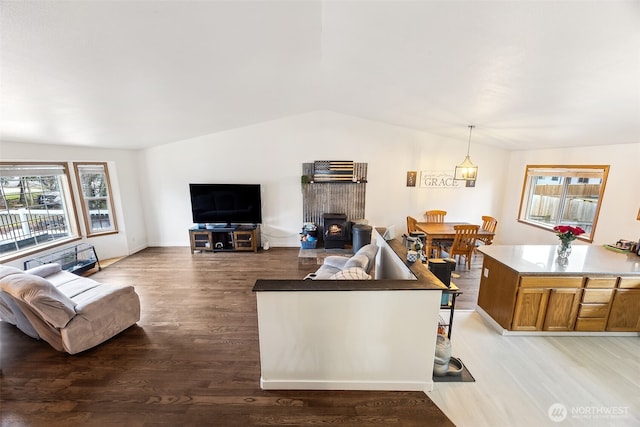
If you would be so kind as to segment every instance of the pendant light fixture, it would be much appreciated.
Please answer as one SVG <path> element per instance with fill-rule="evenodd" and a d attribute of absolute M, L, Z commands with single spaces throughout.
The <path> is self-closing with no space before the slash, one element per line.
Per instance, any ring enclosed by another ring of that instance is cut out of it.
<path fill-rule="evenodd" d="M 470 159 L 469 153 L 472 129 L 476 126 L 468 125 L 470 130 L 467 153 L 466 157 L 461 164 L 456 166 L 455 170 L 454 179 L 457 180 L 474 181 L 476 180 L 478 167 L 473 164 Z"/>

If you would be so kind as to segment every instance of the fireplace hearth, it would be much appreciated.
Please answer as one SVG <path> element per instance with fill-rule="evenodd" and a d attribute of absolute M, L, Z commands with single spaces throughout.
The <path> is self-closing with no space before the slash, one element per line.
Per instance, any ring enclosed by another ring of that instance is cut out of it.
<path fill-rule="evenodd" d="M 338 213 L 325 213 L 323 216 L 323 233 L 324 247 L 327 249 L 343 249 L 346 242 L 350 241 L 351 237 L 350 229 L 346 214 Z"/>

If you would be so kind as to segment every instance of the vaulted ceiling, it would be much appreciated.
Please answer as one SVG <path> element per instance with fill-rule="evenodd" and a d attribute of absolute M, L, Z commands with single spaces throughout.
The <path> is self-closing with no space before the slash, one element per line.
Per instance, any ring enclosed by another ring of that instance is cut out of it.
<path fill-rule="evenodd" d="M 469 123 L 476 125 L 473 141 L 510 150 L 640 142 L 640 1 L 236 1 L 0 1 L 0 139 L 10 141 L 121 148 L 143 148 L 317 110 L 327 110 L 427 132 L 437 137 L 467 139 Z"/>

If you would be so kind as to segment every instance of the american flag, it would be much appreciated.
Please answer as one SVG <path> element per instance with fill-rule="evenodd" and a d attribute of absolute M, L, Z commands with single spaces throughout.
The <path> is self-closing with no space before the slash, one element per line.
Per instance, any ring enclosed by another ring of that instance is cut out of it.
<path fill-rule="evenodd" d="M 354 171 L 354 161 L 314 161 L 314 181 L 320 182 L 333 181 L 353 181 Z"/>

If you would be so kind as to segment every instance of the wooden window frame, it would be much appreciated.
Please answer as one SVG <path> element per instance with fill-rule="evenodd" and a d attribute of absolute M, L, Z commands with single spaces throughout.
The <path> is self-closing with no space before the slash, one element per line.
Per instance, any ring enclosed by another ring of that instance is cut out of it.
<path fill-rule="evenodd" d="M 560 224 L 562 220 L 562 216 L 557 214 L 555 222 L 551 224 L 547 224 L 529 219 L 530 215 L 529 212 L 533 186 L 532 181 L 534 176 L 558 176 L 578 178 L 584 177 L 601 178 L 601 183 L 594 215 L 590 231 L 577 237 L 580 240 L 591 243 L 593 241 L 604 194 L 610 165 L 527 165 L 525 172 L 517 221 L 522 223 L 553 232 L 553 227 Z M 560 200 L 558 211 L 564 208 L 565 204 L 568 199 L 566 191 L 560 196 Z M 567 180 L 563 180 L 563 184 L 565 187 L 570 184 L 564 184 Z"/>
<path fill-rule="evenodd" d="M 101 236 L 119 233 L 118 229 L 117 220 L 115 212 L 111 187 L 112 189 L 109 173 L 108 162 L 73 162 L 79 196 L 81 201 L 84 223 L 87 237 Z M 102 197 L 107 201 L 107 209 L 111 223 L 111 227 L 102 231 L 93 229 L 88 203 L 91 199 L 87 198 L 83 190 L 82 183 L 82 169 L 89 166 L 96 167 L 101 167 L 104 172 L 106 183 L 106 196 Z"/>
<path fill-rule="evenodd" d="M 19 169 L 23 169 L 30 168 L 34 169 L 34 176 L 50 176 L 43 171 L 49 168 L 58 168 L 62 169 L 62 173 L 54 174 L 60 176 L 60 195 L 64 202 L 64 208 L 65 216 L 68 226 L 68 236 L 50 241 L 35 244 L 24 249 L 18 249 L 5 255 L 0 255 L 0 261 L 5 262 L 17 259 L 66 244 L 80 239 L 80 229 L 74 196 L 74 192 L 71 183 L 69 163 L 65 162 L 31 162 L 19 161 L 15 162 L 7 161 L 0 162 L 0 167 L 4 169 L 16 168 L 16 175 L 10 176 L 19 176 L 26 172 L 19 172 Z"/>

